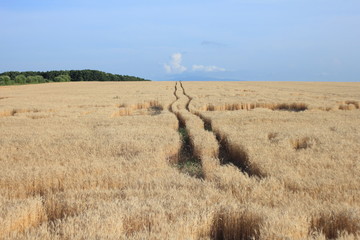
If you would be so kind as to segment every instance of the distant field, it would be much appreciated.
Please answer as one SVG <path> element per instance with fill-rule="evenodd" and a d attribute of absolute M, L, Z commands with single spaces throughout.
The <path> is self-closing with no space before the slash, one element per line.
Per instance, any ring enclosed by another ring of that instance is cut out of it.
<path fill-rule="evenodd" d="M 360 239 L 360 83 L 224 82 L 71 82 L 16 86 L 0 86 L 0 239 L 258 239 Z"/>

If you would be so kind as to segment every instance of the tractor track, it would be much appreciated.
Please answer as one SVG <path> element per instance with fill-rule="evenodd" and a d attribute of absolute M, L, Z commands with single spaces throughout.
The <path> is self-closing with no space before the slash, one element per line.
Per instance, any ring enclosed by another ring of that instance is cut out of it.
<path fill-rule="evenodd" d="M 194 177 L 203 179 L 203 174 L 200 160 L 195 156 L 194 151 L 194 147 L 191 142 L 188 132 L 186 128 L 186 124 L 178 111 L 174 110 L 175 109 L 174 105 L 179 101 L 181 97 L 177 94 L 178 88 L 178 82 L 176 82 L 174 87 L 174 91 L 173 93 L 176 99 L 171 103 L 169 107 L 169 111 L 177 117 L 178 121 L 178 129 L 179 135 L 181 139 L 181 146 L 178 154 L 177 165 L 180 171 Z M 184 90 L 180 81 L 180 86 L 184 94 Z M 185 108 L 189 105 L 189 101 L 186 102 Z"/>
<path fill-rule="evenodd" d="M 239 145 L 235 151 L 233 146 L 231 148 L 231 144 L 228 139 L 221 134 L 219 130 L 214 130 L 212 124 L 211 120 L 204 117 L 201 113 L 197 112 L 193 113 L 190 109 L 190 105 L 193 98 L 187 94 L 182 82 L 180 82 L 180 86 L 184 95 L 188 100 L 185 107 L 188 112 L 197 117 L 200 118 L 204 125 L 204 130 L 210 132 L 215 136 L 219 146 L 218 156 L 217 157 L 219 160 L 221 165 L 231 164 L 235 166 L 242 172 L 247 175 L 251 177 L 261 178 L 264 177 L 264 174 L 260 172 L 260 170 L 251 166 L 247 152 Z"/>
<path fill-rule="evenodd" d="M 185 107 L 187 111 L 189 111 L 190 113 L 189 106 L 192 100 L 192 96 L 191 98 L 186 92 L 183 86 L 182 82 L 180 82 L 180 86 L 182 89 L 184 95 L 188 98 L 188 102 L 187 102 Z"/>

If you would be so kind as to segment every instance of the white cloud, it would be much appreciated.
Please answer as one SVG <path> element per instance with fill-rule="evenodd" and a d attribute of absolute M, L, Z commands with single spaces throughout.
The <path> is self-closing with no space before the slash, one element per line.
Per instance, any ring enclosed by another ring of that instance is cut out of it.
<path fill-rule="evenodd" d="M 187 70 L 187 68 L 186 67 L 181 65 L 182 61 L 182 54 L 180 53 L 175 53 L 171 56 L 171 60 L 169 64 L 164 64 L 164 68 L 167 73 L 181 73 Z"/>
<path fill-rule="evenodd" d="M 183 66 L 182 63 L 182 54 L 180 53 L 175 53 L 171 55 L 171 59 L 170 62 L 163 65 L 166 72 L 172 74 L 178 74 L 187 71 L 187 67 Z M 212 65 L 213 66 L 197 65 L 193 65 L 192 67 L 192 71 L 207 72 L 222 72 L 227 70 L 224 68 Z"/>
<path fill-rule="evenodd" d="M 219 67 L 215 66 L 211 66 L 197 65 L 193 65 L 192 68 L 193 71 L 197 71 L 212 72 L 217 72 L 226 71 L 226 69 L 224 68 Z"/>

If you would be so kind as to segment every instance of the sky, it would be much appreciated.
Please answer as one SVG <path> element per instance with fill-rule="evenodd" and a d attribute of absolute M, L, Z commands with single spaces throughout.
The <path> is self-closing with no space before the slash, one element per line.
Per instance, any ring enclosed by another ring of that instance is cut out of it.
<path fill-rule="evenodd" d="M 83 69 L 93 69 L 112 73 L 137 76 L 153 80 L 228 80 L 251 81 L 360 81 L 360 0 L 187 0 L 178 1 L 170 0 L 125 0 L 121 1 L 109 0 L 96 1 L 90 0 L 0 0 L 0 72 L 11 71 L 37 71 Z"/>

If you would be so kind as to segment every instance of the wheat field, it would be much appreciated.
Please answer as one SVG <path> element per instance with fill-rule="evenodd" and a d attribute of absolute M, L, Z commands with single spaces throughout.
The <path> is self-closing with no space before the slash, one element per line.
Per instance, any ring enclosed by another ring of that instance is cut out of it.
<path fill-rule="evenodd" d="M 210 240 L 231 239 L 360 239 L 360 83 L 242 82 L 70 82 L 0 87 L 0 239 L 206 239 Z"/>

